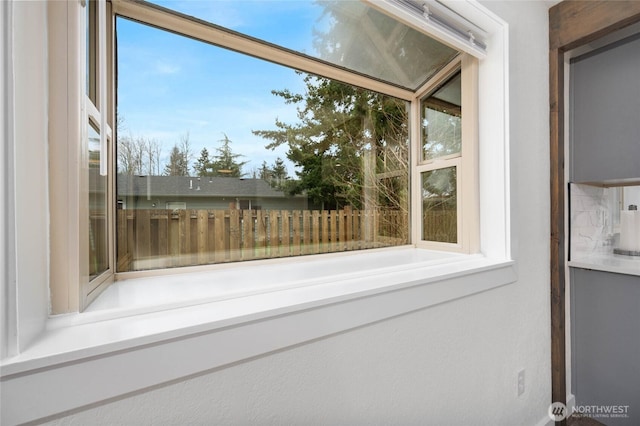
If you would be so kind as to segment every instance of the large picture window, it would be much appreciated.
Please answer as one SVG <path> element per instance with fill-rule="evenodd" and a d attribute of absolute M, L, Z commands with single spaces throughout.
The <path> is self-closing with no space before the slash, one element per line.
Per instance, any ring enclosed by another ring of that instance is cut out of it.
<path fill-rule="evenodd" d="M 242 31 L 265 40 L 242 38 L 236 45 L 217 35 L 225 32 L 223 15 L 207 16 L 212 36 L 203 41 L 155 28 L 120 16 L 116 21 L 118 85 L 117 172 L 117 204 L 126 207 L 117 211 L 117 266 L 121 272 L 367 249 L 411 244 L 410 193 L 411 125 L 421 125 L 422 156 L 415 172 L 421 174 L 422 240 L 458 244 L 458 182 L 456 175 L 461 153 L 461 73 L 454 71 L 436 87 L 429 79 L 461 55 L 456 51 L 360 2 L 319 3 L 269 3 L 279 17 L 297 14 L 307 20 L 284 33 L 267 24 L 250 25 L 261 6 L 247 8 L 241 1 L 233 10 L 247 19 Z M 412 93 L 427 88 L 431 93 L 420 101 L 422 117 L 419 124 L 410 121 Z M 189 17 L 152 5 L 150 10 L 161 16 L 171 15 L 189 36 Z M 294 52 L 277 64 L 269 60 L 269 52 L 281 49 L 265 43 L 275 41 Z M 321 75 L 326 62 L 350 69 L 337 72 L 337 78 Z M 405 98 L 394 96 L 397 85 L 406 88 Z M 198 12 L 181 3 L 176 5 L 186 14 Z M 310 60 L 298 69 L 300 57 Z M 181 209 L 166 209 L 181 202 Z M 388 87 L 388 92 L 373 89 Z"/>
<path fill-rule="evenodd" d="M 477 216 L 475 136 L 475 85 L 475 58 L 433 38 L 368 2 L 274 2 L 264 3 L 229 2 L 222 8 L 204 8 L 204 2 L 149 2 L 124 0 L 116 3 L 90 1 L 82 12 L 84 51 L 80 55 L 84 109 L 82 132 L 88 164 L 87 199 L 79 210 L 88 217 L 87 230 L 80 229 L 80 237 L 88 244 L 80 275 L 89 277 L 78 304 L 81 311 L 109 282 L 165 269 L 384 248 L 409 245 L 469 253 L 477 250 Z"/>
<path fill-rule="evenodd" d="M 126 209 L 117 210 L 118 267 L 120 272 L 385 247 L 409 244 L 408 161 L 409 102 L 325 77 L 298 71 L 121 18 L 117 20 L 118 96 L 118 132 L 117 199 Z M 186 208 L 178 210 L 165 207 L 179 200 Z"/>

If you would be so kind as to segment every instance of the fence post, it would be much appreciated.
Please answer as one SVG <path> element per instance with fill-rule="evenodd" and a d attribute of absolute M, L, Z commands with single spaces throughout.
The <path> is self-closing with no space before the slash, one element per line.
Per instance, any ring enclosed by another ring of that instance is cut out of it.
<path fill-rule="evenodd" d="M 207 245 L 208 229 L 208 210 L 197 210 L 197 264 L 205 264 L 208 260 L 208 249 Z"/>
<path fill-rule="evenodd" d="M 208 263 L 215 263 L 215 241 L 216 243 L 215 236 L 216 236 L 215 229 L 215 215 L 213 210 L 207 210 L 207 226 L 208 230 L 207 241 L 207 255 Z"/>
<path fill-rule="evenodd" d="M 338 211 L 334 210 L 331 210 L 329 220 L 330 218 L 330 252 L 334 252 L 338 250 L 338 232 L 337 228 L 338 216 Z"/>
<path fill-rule="evenodd" d="M 329 212 L 326 210 L 322 210 L 321 214 L 322 242 L 322 252 L 326 252 L 330 251 L 329 242 Z"/>
<path fill-rule="evenodd" d="M 190 215 L 189 211 L 185 209 L 181 209 L 179 212 L 179 234 L 180 256 L 180 266 L 184 266 L 189 264 L 190 250 L 191 252 L 190 241 Z"/>
<path fill-rule="evenodd" d="M 296 256 L 302 254 L 301 247 L 301 221 L 300 223 L 301 217 L 301 212 L 298 210 L 293 210 L 292 215 L 293 225 L 292 223 L 293 240 L 292 255 Z"/>
<path fill-rule="evenodd" d="M 242 224 L 243 234 L 242 260 L 250 260 L 254 258 L 253 247 L 254 238 L 253 223 L 253 210 L 243 210 Z"/>
<path fill-rule="evenodd" d="M 264 219 L 264 215 L 262 210 L 256 210 L 256 216 L 257 220 L 256 223 L 257 245 L 258 249 L 256 251 L 256 258 L 262 258 L 266 257 L 266 224 Z"/>
<path fill-rule="evenodd" d="M 312 210 L 312 231 L 313 249 L 313 253 L 320 253 L 320 214 L 318 210 Z"/>
<path fill-rule="evenodd" d="M 235 209 L 230 210 L 229 221 L 229 241 L 230 261 L 237 261 L 241 259 L 240 246 L 241 234 L 240 229 L 239 210 Z"/>
<path fill-rule="evenodd" d="M 279 257 L 279 225 L 278 220 L 279 212 L 276 210 L 270 210 L 269 213 L 269 251 L 270 257 Z"/>
<path fill-rule="evenodd" d="M 136 238 L 136 258 L 139 262 L 148 260 L 150 252 L 150 227 L 149 210 L 137 210 L 135 218 Z"/>
<path fill-rule="evenodd" d="M 280 212 L 282 231 L 281 247 L 280 252 L 281 256 L 287 257 L 291 255 L 290 250 L 290 224 L 289 211 L 285 210 L 281 210 Z"/>
<path fill-rule="evenodd" d="M 180 266 L 180 239 L 179 218 L 179 214 L 172 211 L 168 212 L 168 239 L 169 237 L 168 246 L 169 256 L 171 257 L 170 261 L 170 265 L 174 267 Z"/>
<path fill-rule="evenodd" d="M 213 210 L 214 218 L 215 238 L 214 257 L 216 263 L 221 263 L 226 260 L 225 245 L 225 210 Z"/>
<path fill-rule="evenodd" d="M 158 267 L 168 267 L 170 260 L 168 256 L 169 252 L 168 245 L 169 241 L 168 230 L 168 210 L 157 210 L 155 216 L 157 231 L 157 237 L 156 241 L 157 249 L 156 254 Z"/>
<path fill-rule="evenodd" d="M 311 250 L 311 227 L 310 223 L 311 219 L 311 212 L 307 210 L 303 210 L 303 241 L 302 254 L 309 254 Z"/>

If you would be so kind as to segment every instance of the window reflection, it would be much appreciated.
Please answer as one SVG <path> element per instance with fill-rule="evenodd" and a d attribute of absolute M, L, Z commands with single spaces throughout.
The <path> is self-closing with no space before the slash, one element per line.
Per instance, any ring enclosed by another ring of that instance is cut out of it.
<path fill-rule="evenodd" d="M 424 172 L 421 174 L 422 188 L 422 204 L 423 212 L 422 223 L 423 229 L 422 236 L 422 240 L 452 243 L 457 243 L 457 170 L 455 166 Z"/>
<path fill-rule="evenodd" d="M 458 72 L 436 91 L 421 102 L 421 117 L 423 156 L 422 160 L 427 161 L 456 154 L 460 154 L 462 138 L 461 119 L 461 73 Z"/>
<path fill-rule="evenodd" d="M 221 7 L 219 2 L 197 1 L 153 0 L 159 5 L 188 15 L 197 16 L 210 22 L 295 51 L 307 56 L 334 64 L 414 91 L 457 55 L 457 51 L 360 1 L 295 1 L 285 0 L 261 1 L 249 0 L 226 2 Z"/>
<path fill-rule="evenodd" d="M 90 280 L 96 277 L 108 269 L 108 245 L 107 222 L 107 176 L 100 176 L 100 135 L 96 128 L 90 123 L 88 128 L 89 172 L 89 270 Z"/>
<path fill-rule="evenodd" d="M 116 195 L 118 204 L 116 223 L 117 265 L 119 272 L 230 262 L 387 247 L 409 243 L 409 155 L 409 102 L 334 80 L 302 72 L 123 19 L 118 19 L 118 114 Z M 195 53 L 203 68 L 168 65 L 160 59 L 178 58 L 185 52 Z M 142 85 L 163 89 L 149 91 L 149 96 L 134 96 Z M 146 39 L 155 41 L 145 49 L 147 55 L 139 55 Z"/>

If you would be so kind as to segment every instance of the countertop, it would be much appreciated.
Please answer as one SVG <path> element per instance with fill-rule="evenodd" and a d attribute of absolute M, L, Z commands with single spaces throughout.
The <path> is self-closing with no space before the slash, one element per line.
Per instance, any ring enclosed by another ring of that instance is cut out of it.
<path fill-rule="evenodd" d="M 592 253 L 587 255 L 579 255 L 567 263 L 569 267 L 597 270 L 609 272 L 640 276 L 640 256 L 633 256 L 619 255 L 611 253 Z"/>

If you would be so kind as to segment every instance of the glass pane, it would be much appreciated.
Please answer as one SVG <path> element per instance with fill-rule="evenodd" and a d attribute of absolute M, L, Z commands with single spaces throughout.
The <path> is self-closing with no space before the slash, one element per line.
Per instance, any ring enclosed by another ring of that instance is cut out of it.
<path fill-rule="evenodd" d="M 98 106 L 97 91 L 97 74 L 98 42 L 97 17 L 98 13 L 97 9 L 98 3 L 94 0 L 87 1 L 86 12 L 86 18 L 87 22 L 86 31 L 86 39 L 87 43 L 86 50 L 86 94 L 95 106 Z"/>
<path fill-rule="evenodd" d="M 408 244 L 408 102 L 295 70 L 126 20 L 117 18 L 118 113 L 117 140 L 118 164 L 117 189 L 117 264 L 121 271 L 174 267 L 386 247 Z"/>
<path fill-rule="evenodd" d="M 360 1 L 219 1 L 184 1 L 166 0 L 153 3 L 286 48 L 396 85 L 415 90 L 438 70 L 458 54 L 455 50 L 395 20 Z"/>
<path fill-rule="evenodd" d="M 89 267 L 90 280 L 108 269 L 108 244 L 107 221 L 107 176 L 100 176 L 100 135 L 93 125 L 89 124 L 88 129 L 89 171 Z"/>
<path fill-rule="evenodd" d="M 454 154 L 459 154 L 461 150 L 461 73 L 458 72 L 435 92 L 421 102 L 421 112 L 422 142 L 423 162 Z"/>
<path fill-rule="evenodd" d="M 422 239 L 426 241 L 432 241 L 453 243 L 457 243 L 457 172 L 456 167 L 449 167 L 421 173 L 422 191 Z"/>

